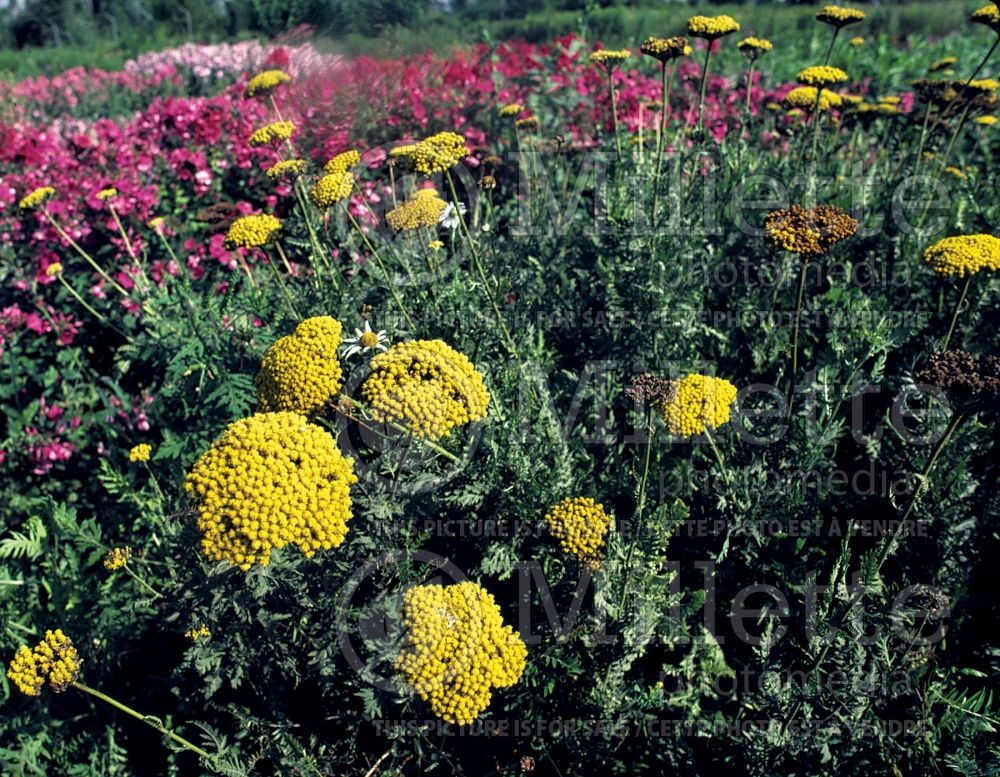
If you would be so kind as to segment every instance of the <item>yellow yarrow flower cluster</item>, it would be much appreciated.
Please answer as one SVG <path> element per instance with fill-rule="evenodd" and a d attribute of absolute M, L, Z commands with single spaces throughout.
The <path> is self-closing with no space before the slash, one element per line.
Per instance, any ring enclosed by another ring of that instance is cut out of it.
<path fill-rule="evenodd" d="M 64 692 L 78 677 L 82 664 L 72 641 L 59 629 L 46 631 L 45 638 L 32 649 L 22 645 L 9 665 L 7 676 L 21 692 L 29 696 L 39 696 L 47 680 L 54 692 Z"/>
<path fill-rule="evenodd" d="M 116 197 L 119 195 L 119 191 L 115 187 L 110 187 L 100 190 L 96 195 L 96 199 L 103 202 L 107 201 Z"/>
<path fill-rule="evenodd" d="M 463 160 L 469 153 L 465 138 L 458 133 L 444 131 L 431 136 L 415 144 L 397 147 L 390 152 L 392 158 L 405 157 L 409 159 L 415 172 L 420 175 L 427 176 L 446 171 Z"/>
<path fill-rule="evenodd" d="M 372 359 L 370 365 L 371 373 L 362 386 L 362 395 L 376 420 L 383 422 L 404 422 L 415 436 L 430 440 L 436 440 L 448 434 L 456 427 L 485 418 L 490 398 L 481 375 L 466 356 L 440 340 L 417 340 L 398 343 Z"/>
<path fill-rule="evenodd" d="M 692 438 L 703 433 L 708 429 L 714 429 L 728 422 L 731 417 L 731 407 L 737 395 L 737 388 L 727 380 L 698 374 L 692 374 L 672 384 L 675 393 L 669 400 L 659 403 L 656 407 L 671 434 Z"/>
<path fill-rule="evenodd" d="M 820 21 L 833 26 L 839 28 L 862 21 L 866 18 L 866 14 L 862 10 L 830 5 L 825 7 L 816 14 L 816 19 Z"/>
<path fill-rule="evenodd" d="M 436 226 L 446 206 L 446 202 L 438 197 L 435 189 L 426 188 L 417 191 L 410 199 L 385 214 L 386 223 L 393 229 L 397 231 L 412 230 L 422 227 L 432 227 Z"/>
<path fill-rule="evenodd" d="M 631 55 L 630 49 L 615 50 L 603 49 L 592 52 L 590 57 L 591 61 L 603 68 L 611 69 L 628 59 Z"/>
<path fill-rule="evenodd" d="M 130 462 L 149 462 L 152 452 L 152 448 L 150 444 L 143 443 L 132 447 L 129 452 L 129 458 Z"/>
<path fill-rule="evenodd" d="M 839 107 L 844 99 L 836 93 L 823 89 L 818 91 L 816 87 L 802 86 L 789 90 L 784 99 L 785 105 L 790 108 L 811 111 L 815 108 L 821 111 L 827 110 L 833 107 Z M 817 106 L 817 95 L 819 95 L 819 102 Z"/>
<path fill-rule="evenodd" d="M 345 173 L 361 162 L 361 154 L 356 150 L 348 150 L 337 155 L 328 161 L 324 167 L 324 171 L 329 174 L 338 173 Z"/>
<path fill-rule="evenodd" d="M 849 45 L 856 48 L 865 45 L 866 42 L 864 38 L 859 36 L 857 36 L 850 39 Z"/>
<path fill-rule="evenodd" d="M 270 94 L 281 85 L 290 81 L 292 76 L 280 70 L 267 70 L 251 78 L 247 85 L 245 93 L 247 97 L 263 97 Z"/>
<path fill-rule="evenodd" d="M 34 209 L 45 202 L 55 194 L 55 188 L 48 186 L 38 187 L 19 201 L 19 208 L 24 209 Z"/>
<path fill-rule="evenodd" d="M 1000 82 L 996 79 L 978 79 L 967 82 L 955 82 L 954 85 L 956 89 L 964 89 L 975 94 L 991 94 L 997 91 L 1000 86 Z"/>
<path fill-rule="evenodd" d="M 259 128 L 252 133 L 248 141 L 250 146 L 257 147 L 267 145 L 277 141 L 286 141 L 290 139 L 295 129 L 294 123 L 290 121 L 277 121 Z"/>
<path fill-rule="evenodd" d="M 211 632 L 204 623 L 197 628 L 188 629 L 184 633 L 185 637 L 195 642 L 199 641 L 201 639 L 211 637 Z"/>
<path fill-rule="evenodd" d="M 842 69 L 831 66 L 820 65 L 822 66 L 812 66 L 804 69 L 798 73 L 797 78 L 798 83 L 809 86 L 823 87 L 848 81 L 848 74 Z"/>
<path fill-rule="evenodd" d="M 295 159 L 283 160 L 276 163 L 267 170 L 267 176 L 273 180 L 277 180 L 287 178 L 297 178 L 304 174 L 308 167 L 307 160 L 297 158 Z"/>
<path fill-rule="evenodd" d="M 649 37 L 640 45 L 640 52 L 656 59 L 665 64 L 668 61 L 690 55 L 692 50 L 686 38 L 681 35 L 667 38 Z"/>
<path fill-rule="evenodd" d="M 354 183 L 353 173 L 346 171 L 335 171 L 322 176 L 313 186 L 309 193 L 309 197 L 318 208 L 326 208 L 349 197 L 353 189 Z"/>
<path fill-rule="evenodd" d="M 571 497 L 562 500 L 551 508 L 545 517 L 545 521 L 553 535 L 558 540 L 563 551 L 577 556 L 581 562 L 592 568 L 598 567 L 603 560 L 606 535 L 611 527 L 612 519 L 604 510 L 603 505 L 588 497 Z"/>
<path fill-rule="evenodd" d="M 997 271 L 1000 267 L 1000 238 L 987 234 L 973 234 L 945 238 L 928 247 L 924 252 L 923 258 L 933 271 L 941 275 L 962 277 L 977 273 L 982 270 Z"/>
<path fill-rule="evenodd" d="M 503 106 L 499 109 L 498 113 L 500 117 L 507 118 L 515 117 L 525 110 L 525 105 L 518 103 L 511 103 Z"/>
<path fill-rule="evenodd" d="M 60 274 L 63 270 L 63 266 L 58 262 L 54 262 L 47 267 L 45 271 L 46 277 L 53 277 Z"/>
<path fill-rule="evenodd" d="M 261 413 L 232 423 L 195 464 L 185 480 L 185 490 L 197 499 L 198 527 L 202 533 L 201 552 L 211 561 L 225 560 L 246 571 L 254 564 L 268 565 L 271 551 L 295 544 L 307 558 L 317 551 L 339 547 L 346 535 L 351 514 L 350 486 L 357 482 L 352 460 L 343 456 L 331 434 L 295 412 Z"/>
<path fill-rule="evenodd" d="M 957 62 L 957 58 L 953 56 L 949 56 L 938 60 L 931 64 L 928 68 L 928 72 L 938 72 L 953 67 Z"/>
<path fill-rule="evenodd" d="M 414 587 L 406 591 L 403 598 L 403 621 L 406 632 L 405 644 L 395 662 L 396 669 L 439 718 L 447 722 L 461 725 L 470 724 L 490 705 L 493 689 L 510 687 L 520 679 L 526 664 L 527 650 L 519 635 L 508 625 L 504 625 L 500 610 L 493 596 L 477 583 L 469 581 L 447 586 L 434 584 Z"/>
<path fill-rule="evenodd" d="M 970 14 L 969 20 L 974 23 L 982 24 L 989 27 L 1000 35 L 1000 9 L 996 3 L 990 3 L 976 10 Z"/>
<path fill-rule="evenodd" d="M 714 40 L 740 30 L 740 24 L 729 15 L 707 16 L 697 15 L 688 19 L 688 33 L 692 36 L 710 40 Z"/>
<path fill-rule="evenodd" d="M 819 205 L 808 209 L 794 204 L 791 208 L 774 211 L 766 216 L 764 226 L 767 238 L 774 247 L 804 256 L 823 255 L 829 252 L 837 243 L 848 238 L 857 232 L 860 223 L 838 206 Z"/>
<path fill-rule="evenodd" d="M 240 217 L 233 221 L 226 235 L 224 243 L 227 249 L 260 247 L 268 243 L 282 227 L 281 221 L 277 217 L 267 214 L 259 214 Z"/>
<path fill-rule="evenodd" d="M 737 48 L 752 61 L 754 61 L 773 49 L 773 43 L 769 40 L 750 36 L 737 42 Z"/>
<path fill-rule="evenodd" d="M 992 115 L 988 115 L 986 116 L 977 117 L 974 121 L 977 124 L 988 126 L 994 126 L 997 122 L 997 117 Z"/>
<path fill-rule="evenodd" d="M 132 555 L 133 551 L 130 546 L 121 546 L 110 549 L 103 561 L 104 568 L 109 571 L 114 571 L 126 566 Z"/>
<path fill-rule="evenodd" d="M 292 411 L 305 415 L 313 414 L 332 401 L 341 388 L 342 370 L 336 352 L 342 342 L 342 324 L 331 316 L 321 316 L 307 319 L 298 324 L 293 334 L 283 337 L 270 346 L 263 358 L 261 368 L 255 379 L 259 406 L 262 411 Z"/>

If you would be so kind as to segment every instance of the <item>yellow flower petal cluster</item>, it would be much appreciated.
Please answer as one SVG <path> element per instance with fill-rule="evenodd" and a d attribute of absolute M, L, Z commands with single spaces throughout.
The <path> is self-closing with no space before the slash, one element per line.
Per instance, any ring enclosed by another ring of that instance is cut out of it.
<path fill-rule="evenodd" d="M 266 173 L 269 178 L 273 180 L 277 180 L 287 178 L 297 178 L 304 174 L 308 167 L 307 160 L 297 158 L 295 159 L 283 160 L 276 163 L 269 168 Z"/>
<path fill-rule="evenodd" d="M 195 642 L 199 641 L 201 639 L 211 637 L 211 632 L 205 624 L 201 624 L 198 628 L 187 629 L 184 633 L 185 637 Z"/>
<path fill-rule="evenodd" d="M 989 27 L 1000 35 L 1000 9 L 996 3 L 990 3 L 970 13 L 969 21 L 981 24 Z"/>
<path fill-rule="evenodd" d="M 107 201 L 116 197 L 119 195 L 119 191 L 115 187 L 110 187 L 100 190 L 96 195 L 96 199 L 103 202 Z"/>
<path fill-rule="evenodd" d="M 336 173 L 345 173 L 361 162 L 361 154 L 356 150 L 348 150 L 337 155 L 328 161 L 324 167 L 324 171 L 329 174 Z"/>
<path fill-rule="evenodd" d="M 740 24 L 729 15 L 707 16 L 697 15 L 688 19 L 688 31 L 689 35 L 709 40 L 714 40 L 740 30 Z"/>
<path fill-rule="evenodd" d="M 152 448 L 150 444 L 143 443 L 132 447 L 129 452 L 129 458 L 130 462 L 148 462 L 151 458 Z"/>
<path fill-rule="evenodd" d="M 640 52 L 658 60 L 663 63 L 691 54 L 691 49 L 686 38 L 682 36 L 676 36 L 667 38 L 649 37 L 640 46 Z"/>
<path fill-rule="evenodd" d="M 809 86 L 823 87 L 848 81 L 848 75 L 844 70 L 831 66 L 821 65 L 819 66 L 812 66 L 804 69 L 798 73 L 797 78 L 798 83 Z"/>
<path fill-rule="evenodd" d="M 419 190 L 408 200 L 387 213 L 385 217 L 387 224 L 396 231 L 412 230 L 422 227 L 433 227 L 437 225 L 440 217 L 446 206 L 446 202 L 438 197 L 435 189 L 426 188 Z"/>
<path fill-rule="evenodd" d="M 953 56 L 949 56 L 938 60 L 931 64 L 928 68 L 928 72 L 938 72 L 953 67 L 957 62 L 957 58 Z"/>
<path fill-rule="evenodd" d="M 326 208 L 349 197 L 353 189 L 354 183 L 354 177 L 351 172 L 343 171 L 338 171 L 325 174 L 314 184 L 309 193 L 309 197 L 318 208 Z"/>
<path fill-rule="evenodd" d="M 48 186 L 44 186 L 37 188 L 20 200 L 19 205 L 20 209 L 33 209 L 44 203 L 55 194 L 55 188 Z"/>
<path fill-rule="evenodd" d="M 866 15 L 864 11 L 857 9 L 843 7 L 832 5 L 825 7 L 816 14 L 816 19 L 824 23 L 840 28 L 859 22 L 865 19 Z"/>
<path fill-rule="evenodd" d="M 785 105 L 790 108 L 812 111 L 816 107 L 820 111 L 828 110 L 832 107 L 839 107 L 844 99 L 836 93 L 824 89 L 818 91 L 816 87 L 806 86 L 791 89 L 784 98 Z M 819 102 L 817 107 L 817 94 L 819 94 Z"/>
<path fill-rule="evenodd" d="M 859 36 L 857 36 L 850 39 L 849 45 L 856 48 L 865 45 L 866 42 L 864 38 Z"/>
<path fill-rule="evenodd" d="M 737 48 L 752 61 L 754 61 L 773 49 L 773 43 L 769 40 L 750 36 L 737 42 Z"/>
<path fill-rule="evenodd" d="M 283 337 L 270 346 L 263 358 L 261 368 L 255 379 L 259 406 L 262 411 L 293 411 L 306 416 L 321 409 L 335 398 L 341 387 L 342 369 L 337 356 L 337 351 L 342 342 L 342 324 L 329 315 L 304 319 L 296 328 L 293 334 Z"/>
<path fill-rule="evenodd" d="M 515 117 L 525 110 L 525 105 L 518 103 L 510 103 L 501 107 L 498 112 L 499 116 L 505 118 Z"/>
<path fill-rule="evenodd" d="M 248 141 L 250 146 L 257 147 L 270 144 L 276 141 L 286 141 L 290 139 L 295 129 L 294 123 L 290 121 L 279 121 L 271 123 L 259 128 L 252 133 Z"/>
<path fill-rule="evenodd" d="M 265 214 L 259 214 L 240 217 L 231 224 L 224 241 L 226 248 L 231 249 L 240 247 L 247 248 L 263 246 L 269 242 L 281 228 L 281 222 L 276 216 Z"/>
<path fill-rule="evenodd" d="M 345 458 L 328 432 L 295 412 L 260 413 L 232 423 L 198 460 L 185 480 L 185 490 L 197 499 L 198 527 L 202 534 L 201 551 L 211 561 L 225 560 L 245 570 L 256 564 L 267 565 L 272 551 L 293 544 L 307 557 L 340 546 L 346 535 L 351 512 L 350 486 L 357 482 L 352 459 Z"/>
<path fill-rule="evenodd" d="M 577 556 L 579 560 L 592 568 L 598 567 L 604 559 L 605 539 L 612 522 L 611 516 L 605 512 L 603 505 L 588 497 L 570 497 L 560 501 L 550 509 L 545 518 L 546 523 L 552 533 L 558 540 L 563 551 Z"/>
<path fill-rule="evenodd" d="M 403 422 L 416 436 L 430 440 L 436 440 L 448 434 L 456 427 L 485 418 L 490 398 L 481 375 L 466 356 L 440 340 L 418 340 L 398 343 L 372 359 L 370 365 L 371 373 L 362 386 L 362 396 L 379 422 Z"/>
<path fill-rule="evenodd" d="M 978 117 L 973 121 L 977 124 L 988 126 L 994 126 L 997 122 L 997 117 L 992 115 Z"/>
<path fill-rule="evenodd" d="M 731 407 L 737 395 L 737 388 L 727 380 L 698 374 L 691 374 L 673 383 L 674 393 L 671 399 L 660 403 L 656 407 L 671 434 L 687 437 L 697 436 L 709 429 L 714 429 L 728 422 L 731 417 Z"/>
<path fill-rule="evenodd" d="M 245 93 L 247 97 L 264 97 L 269 95 L 281 85 L 290 81 L 292 76 L 280 70 L 269 70 L 260 73 L 249 80 Z"/>
<path fill-rule="evenodd" d="M 628 59 L 631 55 L 630 49 L 615 50 L 603 49 L 592 52 L 590 59 L 596 64 L 609 69 L 613 68 Z"/>
<path fill-rule="evenodd" d="M 21 692 L 29 696 L 39 696 L 46 680 L 55 692 L 65 691 L 78 677 L 82 664 L 72 641 L 59 629 L 46 631 L 44 639 L 32 649 L 22 645 L 9 665 L 7 676 Z"/>
<path fill-rule="evenodd" d="M 130 546 L 113 547 L 106 555 L 103 562 L 104 567 L 109 571 L 114 571 L 125 566 L 131 558 L 133 551 Z"/>
<path fill-rule="evenodd" d="M 842 209 L 835 206 L 822 205 L 806 208 L 794 204 L 790 209 L 784 209 L 771 212 L 765 219 L 764 228 L 769 242 L 776 248 L 805 256 L 826 254 L 839 242 L 846 239 L 856 233 L 860 224 Z"/>
<path fill-rule="evenodd" d="M 47 267 L 45 271 L 46 277 L 53 277 L 60 274 L 63 270 L 63 266 L 58 262 L 54 262 Z"/>
<path fill-rule="evenodd" d="M 501 612 L 492 595 L 477 583 L 469 581 L 446 586 L 434 584 L 414 587 L 406 591 L 403 597 L 403 621 L 406 632 L 405 643 L 395 662 L 396 669 L 439 718 L 447 722 L 461 725 L 470 724 L 490 705 L 493 689 L 510 687 L 519 681 L 526 664 L 527 650 L 519 635 L 508 625 L 504 625 Z"/>
<path fill-rule="evenodd" d="M 458 133 L 445 131 L 431 136 L 413 145 L 397 147 L 389 154 L 396 157 L 405 156 L 411 161 L 414 171 L 423 176 L 428 176 L 446 171 L 463 160 L 469 153 L 465 138 Z"/>
<path fill-rule="evenodd" d="M 933 271 L 941 275 L 962 277 L 977 273 L 982 270 L 997 271 L 1000 267 L 1000 238 L 987 234 L 974 234 L 949 237 L 943 239 L 926 248 L 922 257 Z"/>
<path fill-rule="evenodd" d="M 956 82 L 952 85 L 957 89 L 963 89 L 974 94 L 991 94 L 997 91 L 1000 86 L 1000 82 L 996 79 L 978 79 L 967 82 Z"/>

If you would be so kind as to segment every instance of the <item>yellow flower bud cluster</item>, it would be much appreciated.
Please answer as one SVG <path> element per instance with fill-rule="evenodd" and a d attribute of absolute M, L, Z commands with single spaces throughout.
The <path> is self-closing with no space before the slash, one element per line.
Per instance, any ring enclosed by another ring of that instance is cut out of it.
<path fill-rule="evenodd" d="M 277 180 L 287 178 L 298 178 L 306 172 L 308 164 L 304 159 L 296 158 L 277 162 L 268 169 L 266 174 L 272 180 Z"/>
<path fill-rule="evenodd" d="M 245 93 L 247 97 L 262 97 L 270 95 L 279 86 L 290 81 L 291 79 L 290 75 L 280 70 L 269 70 L 261 73 L 250 79 L 247 85 Z"/>
<path fill-rule="evenodd" d="M 204 638 L 211 638 L 211 632 L 205 624 L 201 624 L 198 628 L 189 629 L 184 632 L 184 636 L 194 642 L 196 642 Z"/>
<path fill-rule="evenodd" d="M 984 270 L 997 271 L 1000 267 L 1000 238 L 987 234 L 975 234 L 949 237 L 943 239 L 926 248 L 922 257 L 934 272 L 942 275 L 963 277 Z"/>
<path fill-rule="evenodd" d="M 510 103 L 501 107 L 498 112 L 500 117 L 508 118 L 515 117 L 525 110 L 525 105 L 518 103 Z"/>
<path fill-rule="evenodd" d="M 320 208 L 325 208 L 345 199 L 350 196 L 354 185 L 354 177 L 352 173 L 347 171 L 336 171 L 323 176 L 314 184 L 309 193 L 310 198 L 315 205 Z"/>
<path fill-rule="evenodd" d="M 372 359 L 370 365 L 371 373 L 362 386 L 362 396 L 379 422 L 403 422 L 416 436 L 435 441 L 450 433 L 455 427 L 486 418 L 489 396 L 481 375 L 466 356 L 440 340 L 418 340 L 398 343 Z"/>
<path fill-rule="evenodd" d="M 990 3 L 970 13 L 970 22 L 982 24 L 989 27 L 1000 35 L 1000 9 L 996 3 Z"/>
<path fill-rule="evenodd" d="M 938 72 L 953 67 L 957 62 L 957 58 L 953 56 L 948 56 L 933 62 L 928 68 L 928 72 Z"/>
<path fill-rule="evenodd" d="M 767 52 L 773 50 L 773 43 L 769 40 L 750 36 L 742 40 L 737 43 L 737 48 L 752 61 L 754 61 Z"/>
<path fill-rule="evenodd" d="M 605 539 L 612 522 L 612 517 L 605 512 L 603 505 L 588 497 L 571 497 L 562 500 L 551 508 L 545 518 L 546 523 L 564 552 L 576 555 L 581 561 L 592 568 L 598 567 L 604 559 Z"/>
<path fill-rule="evenodd" d="M 842 97 L 836 93 L 828 90 L 819 90 L 815 87 L 803 86 L 789 90 L 784 99 L 785 104 L 788 108 L 812 111 L 816 107 L 821 111 L 827 110 L 832 107 L 838 107 L 842 105 Z M 817 107 L 817 94 L 819 94 L 819 103 Z"/>
<path fill-rule="evenodd" d="M 44 186 L 37 188 L 20 200 L 19 205 L 20 209 L 33 209 L 42 204 L 55 194 L 55 188 L 48 186 Z"/>
<path fill-rule="evenodd" d="M 211 561 L 226 560 L 246 571 L 255 563 L 267 565 L 272 551 L 293 544 L 307 557 L 339 546 L 345 538 L 351 514 L 350 486 L 357 482 L 352 459 L 345 458 L 327 430 L 310 423 L 305 416 L 289 412 L 260 413 L 232 423 L 195 464 L 185 480 L 185 490 L 197 499 L 198 527 L 202 531 L 201 551 Z"/>
<path fill-rule="evenodd" d="M 406 631 L 406 642 L 395 663 L 397 671 L 442 720 L 462 725 L 471 723 L 490 705 L 493 689 L 510 687 L 520 679 L 526 664 L 527 650 L 519 635 L 503 622 L 501 612 L 492 595 L 477 583 L 469 581 L 447 586 L 434 584 L 415 587 L 406 591 L 403 598 L 403 620 Z"/>
<path fill-rule="evenodd" d="M 419 190 L 408 200 L 387 213 L 385 217 L 387 224 L 393 229 L 397 231 L 413 230 L 422 227 L 433 227 L 437 225 L 441 215 L 446 206 L 446 202 L 438 197 L 435 189 L 426 188 Z"/>
<path fill-rule="evenodd" d="M 60 629 L 46 631 L 45 638 L 32 649 L 22 645 L 9 665 L 7 676 L 18 688 L 21 692 L 29 696 L 39 696 L 46 680 L 55 692 L 65 691 L 78 677 L 82 664 L 72 642 Z"/>
<path fill-rule="evenodd" d="M 130 546 L 113 547 L 106 555 L 103 561 L 104 568 L 110 571 L 114 571 L 126 566 L 128 562 L 132 557 L 133 551 Z"/>
<path fill-rule="evenodd" d="M 992 115 L 977 117 L 974 121 L 977 124 L 985 126 L 994 126 L 997 122 L 997 117 Z"/>
<path fill-rule="evenodd" d="M 129 450 L 129 460 L 134 463 L 139 462 L 141 463 L 149 461 L 152 453 L 152 445 L 144 443 L 135 446 Z"/>
<path fill-rule="evenodd" d="M 276 141 L 286 141 L 290 139 L 295 129 L 295 125 L 290 121 L 279 121 L 271 123 L 259 128 L 252 133 L 248 141 L 250 146 L 257 147 L 270 144 Z"/>
<path fill-rule="evenodd" d="M 674 383 L 675 391 L 671 399 L 657 405 L 657 409 L 671 434 L 687 437 L 697 436 L 709 429 L 714 429 L 728 422 L 731 417 L 731 407 L 737 395 L 737 388 L 727 380 L 698 374 L 691 374 Z"/>
<path fill-rule="evenodd" d="M 867 17 L 864 12 L 858 9 L 849 8 L 830 5 L 825 7 L 816 14 L 816 19 L 824 23 L 840 28 L 863 20 Z"/>
<path fill-rule="evenodd" d="M 465 138 L 458 133 L 445 131 L 431 136 L 413 145 L 397 147 L 390 156 L 405 156 L 411 161 L 414 171 L 420 175 L 427 176 L 446 171 L 463 160 L 469 153 Z"/>
<path fill-rule="evenodd" d="M 831 66 L 821 65 L 819 66 L 812 66 L 804 69 L 798 73 L 797 78 L 798 83 L 809 86 L 823 87 L 848 81 L 848 75 L 844 70 Z"/>
<path fill-rule="evenodd" d="M 856 233 L 860 223 L 838 206 L 821 205 L 807 208 L 794 204 L 790 209 L 784 209 L 771 212 L 765 219 L 764 227 L 768 240 L 774 247 L 805 256 L 826 254 L 839 242 L 846 239 Z"/>
<path fill-rule="evenodd" d="M 629 49 L 616 50 L 602 49 L 593 52 L 590 58 L 592 62 L 602 67 L 609 68 L 613 68 L 628 59 L 632 55 Z"/>
<path fill-rule="evenodd" d="M 327 162 L 324 168 L 325 173 L 345 173 L 361 162 L 361 154 L 356 150 L 351 150 L 338 154 Z"/>
<path fill-rule="evenodd" d="M 261 368 L 255 379 L 259 406 L 262 411 L 293 411 L 305 416 L 320 410 L 335 398 L 341 387 L 342 369 L 337 356 L 337 350 L 342 342 L 342 324 L 328 315 L 305 319 L 296 328 L 294 333 L 281 338 L 270 346 L 263 358 Z"/>
<path fill-rule="evenodd" d="M 46 268 L 45 273 L 46 277 L 53 277 L 59 275 L 63 270 L 63 265 L 59 262 L 54 262 Z"/>
<path fill-rule="evenodd" d="M 100 190 L 96 195 L 97 200 L 104 202 L 116 197 L 120 194 L 117 189 L 112 187 Z"/>
<path fill-rule="evenodd" d="M 649 37 L 640 46 L 640 52 L 658 60 L 662 63 L 691 54 L 691 49 L 686 38 L 682 36 L 676 36 L 667 38 Z"/>
<path fill-rule="evenodd" d="M 224 243 L 227 249 L 259 247 L 268 243 L 282 227 L 281 221 L 276 216 L 265 214 L 242 216 L 233 221 L 226 235 Z"/>
<path fill-rule="evenodd" d="M 690 18 L 688 22 L 688 33 L 692 36 L 710 40 L 714 40 L 740 30 L 740 24 L 732 17 L 728 15 L 708 16 L 697 15 Z"/>

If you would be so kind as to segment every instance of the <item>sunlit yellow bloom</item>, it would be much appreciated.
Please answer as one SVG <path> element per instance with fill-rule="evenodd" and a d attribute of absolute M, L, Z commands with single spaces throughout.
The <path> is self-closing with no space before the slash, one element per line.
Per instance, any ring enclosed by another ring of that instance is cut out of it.
<path fill-rule="evenodd" d="M 225 246 L 230 249 L 241 247 L 247 248 L 263 246 L 270 242 L 281 228 L 281 222 L 277 217 L 267 214 L 245 216 L 238 218 L 231 224 L 225 239 Z"/>
<path fill-rule="evenodd" d="M 997 122 L 997 116 L 990 115 L 986 116 L 977 117 L 974 121 L 975 123 L 986 126 L 994 126 Z"/>
<path fill-rule="evenodd" d="M 821 111 L 834 107 L 839 107 L 842 103 L 842 97 L 838 94 L 827 89 L 819 90 L 815 87 L 807 86 L 801 86 L 788 91 L 784 99 L 786 106 L 804 110 L 812 111 L 815 106 Z M 819 104 L 816 106 L 817 100 L 817 94 L 819 94 Z"/>
<path fill-rule="evenodd" d="M 309 193 L 310 198 L 317 207 L 326 208 L 349 197 L 353 189 L 354 183 L 353 173 L 345 171 L 339 171 L 325 174 L 314 184 Z"/>
<path fill-rule="evenodd" d="M 63 692 L 76 681 L 82 665 L 72 641 L 58 628 L 54 631 L 46 631 L 44 639 L 32 649 L 22 645 L 9 665 L 7 676 L 21 692 L 29 696 L 38 696 L 47 681 L 54 692 Z"/>
<path fill-rule="evenodd" d="M 819 87 L 823 87 L 848 81 L 848 74 L 840 68 L 822 65 L 809 67 L 799 72 L 797 76 L 798 83 L 809 86 Z"/>
<path fill-rule="evenodd" d="M 252 133 L 248 141 L 250 146 L 257 147 L 270 144 L 276 141 L 286 141 L 290 139 L 295 129 L 295 125 L 290 121 L 277 121 L 259 128 Z"/>
<path fill-rule="evenodd" d="M 114 571 L 127 565 L 132 556 L 133 551 L 130 546 L 121 546 L 110 549 L 103 561 L 103 566 L 109 571 Z"/>
<path fill-rule="evenodd" d="M 1000 9 L 996 3 L 990 3 L 972 12 L 969 18 L 971 22 L 982 24 L 989 27 L 1000 35 Z"/>
<path fill-rule="evenodd" d="M 815 15 L 818 21 L 840 28 L 863 20 L 867 17 L 863 11 L 856 9 L 830 5 L 825 7 Z"/>
<path fill-rule="evenodd" d="M 501 107 L 498 112 L 499 116 L 506 118 L 515 117 L 525 110 L 525 105 L 518 103 L 510 103 Z"/>
<path fill-rule="evenodd" d="M 119 193 L 117 189 L 113 187 L 109 187 L 101 190 L 96 194 L 96 199 L 103 202 L 117 197 Z"/>
<path fill-rule="evenodd" d="M 337 357 L 337 351 L 342 342 L 342 324 L 332 316 L 318 316 L 301 321 L 293 333 L 277 340 L 266 352 L 255 381 L 260 408 L 265 411 L 292 411 L 305 415 L 311 414 L 331 403 L 341 388 L 342 370 Z"/>
<path fill-rule="evenodd" d="M 151 445 L 145 443 L 134 446 L 130 451 L 129 456 L 130 462 L 147 462 L 150 460 L 152 449 Z"/>
<path fill-rule="evenodd" d="M 337 155 L 328 161 L 324 167 L 324 171 L 329 174 L 338 173 L 344 173 L 360 163 L 361 159 L 361 154 L 356 150 L 348 150 Z"/>
<path fill-rule="evenodd" d="M 447 204 L 438 196 L 436 190 L 429 188 L 419 190 L 408 200 L 386 213 L 386 223 L 393 229 L 397 231 L 405 231 L 417 229 L 421 227 L 436 227 Z"/>
<path fill-rule="evenodd" d="M 656 408 L 671 434 L 686 437 L 698 436 L 708 429 L 715 429 L 730 421 L 731 415 L 731 407 L 737 395 L 737 388 L 727 380 L 698 374 L 691 374 L 673 383 L 674 392 L 671 398 L 658 404 Z"/>
<path fill-rule="evenodd" d="M 45 202 L 56 193 L 53 187 L 44 186 L 37 188 L 20 200 L 19 205 L 20 209 L 34 209 Z"/>
<path fill-rule="evenodd" d="M 564 499 L 552 507 L 545 517 L 545 521 L 554 537 L 559 540 L 562 550 L 567 553 L 575 555 L 580 561 L 592 568 L 598 568 L 604 559 L 605 538 L 612 524 L 612 518 L 599 503 L 588 497 L 573 497 Z"/>
<path fill-rule="evenodd" d="M 714 40 L 740 30 L 740 24 L 732 17 L 728 15 L 709 16 L 695 15 L 688 20 L 688 32 L 691 36 L 710 40 Z"/>
<path fill-rule="evenodd" d="M 53 277 L 60 274 L 63 270 L 63 266 L 58 262 L 54 262 L 47 267 L 45 271 L 46 277 Z"/>
<path fill-rule="evenodd" d="M 1000 269 L 1000 238 L 987 234 L 974 234 L 944 238 L 924 250 L 923 258 L 933 271 L 941 275 L 962 277 L 986 270 L 995 271 Z"/>
<path fill-rule="evenodd" d="M 270 94 L 281 85 L 290 81 L 291 77 L 286 73 L 280 70 L 267 70 L 251 78 L 246 87 L 246 96 L 251 97 L 262 97 Z"/>
<path fill-rule="evenodd" d="M 304 174 L 309 166 L 305 159 L 290 159 L 280 161 L 271 166 L 267 171 L 267 175 L 270 179 L 275 180 L 286 178 L 297 178 Z"/>
<path fill-rule="evenodd" d="M 771 41 L 764 39 L 751 36 L 741 40 L 737 44 L 737 48 L 752 61 L 754 61 L 773 49 L 773 45 Z"/>
<path fill-rule="evenodd" d="M 592 62 L 604 68 L 611 69 L 628 59 L 631 55 L 630 49 L 615 50 L 603 49 L 592 52 L 590 58 Z"/>
<path fill-rule="evenodd" d="M 681 36 L 664 38 L 650 37 L 646 39 L 640 47 L 640 52 L 658 60 L 663 63 L 691 54 L 691 49 L 686 38 Z"/>

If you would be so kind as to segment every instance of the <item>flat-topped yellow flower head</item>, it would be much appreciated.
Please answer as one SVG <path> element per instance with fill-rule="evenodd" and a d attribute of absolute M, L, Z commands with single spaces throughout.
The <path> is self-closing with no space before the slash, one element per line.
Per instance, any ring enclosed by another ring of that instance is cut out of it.
<path fill-rule="evenodd" d="M 863 21 L 866 17 L 865 12 L 857 9 L 842 7 L 834 5 L 828 5 L 816 14 L 816 19 L 839 29 L 840 28 Z"/>
<path fill-rule="evenodd" d="M 688 35 L 708 40 L 714 40 L 736 32 L 740 30 L 740 24 L 732 17 L 728 15 L 709 16 L 695 15 L 688 20 Z"/>

